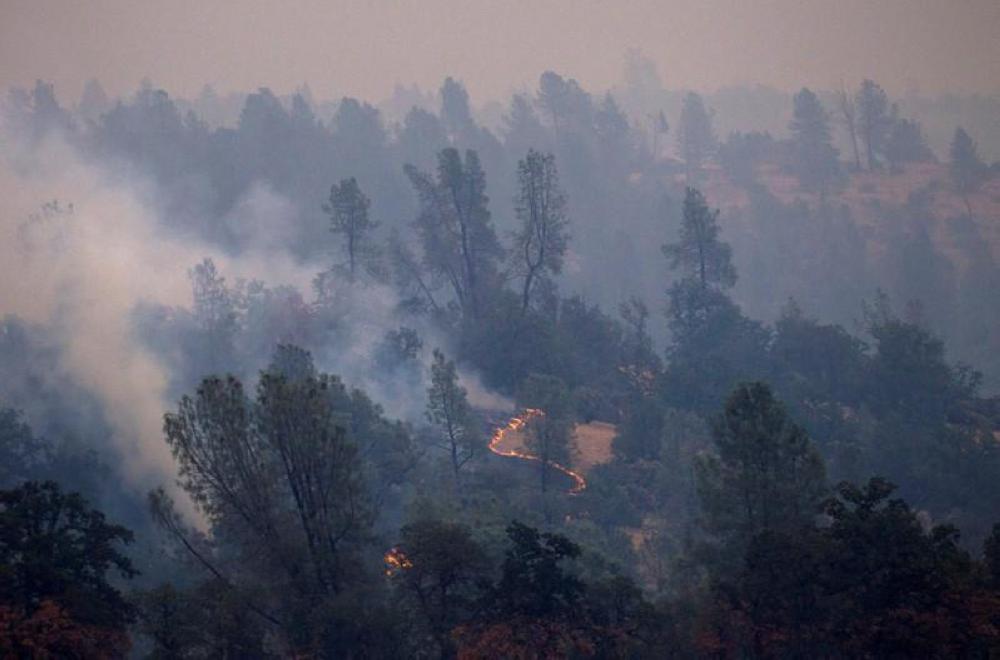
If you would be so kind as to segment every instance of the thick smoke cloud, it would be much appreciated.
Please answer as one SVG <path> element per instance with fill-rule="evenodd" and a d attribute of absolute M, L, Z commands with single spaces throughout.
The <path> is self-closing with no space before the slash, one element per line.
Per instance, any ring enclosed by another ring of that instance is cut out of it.
<path fill-rule="evenodd" d="M 165 395 L 170 377 L 161 361 L 137 339 L 131 319 L 138 303 L 178 306 L 190 305 L 189 267 L 209 254 L 229 273 L 300 284 L 309 280 L 304 270 L 280 254 L 263 252 L 238 258 L 215 254 L 208 247 L 168 235 L 147 201 L 151 192 L 150 184 L 111 171 L 85 159 L 56 132 L 32 145 L 21 144 L 7 131 L 2 140 L 4 158 L 0 165 L 0 314 L 47 327 L 62 345 L 63 368 L 70 379 L 96 396 L 114 432 L 110 441 L 122 463 L 124 475 L 141 490 L 173 481 L 173 461 L 162 437 L 162 414 L 173 405 Z M 265 193 L 254 191 L 239 210 L 259 223 L 262 216 L 280 210 L 281 203 Z"/>
<path fill-rule="evenodd" d="M 154 182 L 123 170 L 120 163 L 101 163 L 85 156 L 58 130 L 36 140 L 25 140 L 6 128 L 1 132 L 4 158 L 0 163 L 0 316 L 13 317 L 44 328 L 60 347 L 61 370 L 74 384 L 95 396 L 112 430 L 108 447 L 97 448 L 118 462 L 129 486 L 139 491 L 173 483 L 177 471 L 162 434 L 162 414 L 175 406 L 177 393 L 190 391 L 196 383 L 184 380 L 164 356 L 181 347 L 153 345 L 136 322 L 137 309 L 187 310 L 192 305 L 191 267 L 210 257 L 228 282 L 259 280 L 269 286 L 283 285 L 308 299 L 314 276 L 324 265 L 297 263 L 286 248 L 296 211 L 292 203 L 264 183 L 252 185 L 222 220 L 238 236 L 244 249 L 237 255 L 171 230 L 156 201 L 160 195 Z M 334 312 L 337 325 L 334 340 L 316 350 L 317 367 L 341 375 L 350 387 L 361 387 L 384 406 L 388 415 L 418 423 L 422 421 L 431 348 L 448 348 L 445 340 L 430 323 L 417 328 L 424 343 L 411 379 L 400 381 L 382 373 L 373 360 L 386 330 L 398 326 L 398 296 L 390 286 L 372 284 L 361 287 L 334 280 L 323 305 Z M 494 409 L 512 407 L 512 402 L 488 390 L 474 373 L 461 374 L 473 405 Z M 248 375 L 266 365 L 273 343 L 259 348 L 247 370 Z M 174 493 L 188 514 L 194 513 L 189 501 Z"/>

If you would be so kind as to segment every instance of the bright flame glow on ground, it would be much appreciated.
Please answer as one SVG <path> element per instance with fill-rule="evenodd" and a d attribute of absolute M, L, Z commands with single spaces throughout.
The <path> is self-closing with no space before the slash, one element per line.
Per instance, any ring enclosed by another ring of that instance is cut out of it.
<path fill-rule="evenodd" d="M 507 424 L 496 429 L 488 446 L 490 451 L 500 456 L 533 461 L 542 461 L 539 457 L 513 449 L 501 449 L 500 446 L 507 434 L 523 431 L 530 420 L 534 418 L 544 416 L 545 412 L 539 409 L 528 408 L 520 416 L 516 416 L 510 419 Z M 398 546 L 392 548 L 384 554 L 385 573 L 386 577 L 393 577 L 399 572 L 413 567 L 413 563 L 402 549 Z M 575 471 L 554 461 L 548 461 L 551 467 L 569 476 L 574 482 L 568 494 L 578 494 L 586 488 L 586 480 L 582 475 Z"/>
<path fill-rule="evenodd" d="M 493 435 L 489 444 L 490 451 L 501 456 L 541 462 L 539 457 L 514 449 L 501 449 L 500 446 L 507 434 L 521 432 L 532 418 L 544 416 L 545 412 L 539 409 L 528 408 L 519 416 L 515 416 L 504 426 L 497 428 Z M 586 480 L 581 474 L 563 465 L 553 461 L 547 461 L 551 467 L 567 475 L 573 480 L 574 484 L 569 491 L 570 494 L 578 494 L 586 488 Z"/>

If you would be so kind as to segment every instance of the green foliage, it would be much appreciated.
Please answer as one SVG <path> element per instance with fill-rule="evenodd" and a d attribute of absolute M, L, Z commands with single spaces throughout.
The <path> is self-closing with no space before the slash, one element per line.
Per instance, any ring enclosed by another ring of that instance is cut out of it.
<path fill-rule="evenodd" d="M 703 163 L 714 152 L 716 145 L 716 139 L 712 123 L 712 115 L 706 108 L 701 96 L 691 91 L 685 96 L 676 132 L 678 150 L 685 165 L 688 181 L 691 182 Z"/>
<path fill-rule="evenodd" d="M 524 279 L 522 294 L 522 315 L 527 312 L 536 280 L 556 275 L 561 271 L 563 258 L 568 243 L 565 195 L 560 188 L 554 156 L 530 150 L 525 158 L 518 163 L 519 192 L 515 202 L 515 211 L 522 225 L 514 235 L 514 243 L 511 253 L 515 260 L 514 271 Z"/>
<path fill-rule="evenodd" d="M 148 657 L 152 660 L 172 660 L 177 658 L 210 657 L 266 658 L 275 656 L 265 650 L 265 629 L 260 624 L 259 616 L 248 607 L 244 599 L 248 596 L 217 580 L 208 580 L 193 587 L 180 589 L 169 583 L 135 594 L 139 620 L 138 631 L 149 640 L 150 646 Z"/>
<path fill-rule="evenodd" d="M 686 190 L 683 208 L 683 220 L 678 242 L 665 245 L 663 251 L 668 260 L 671 269 L 677 271 L 682 280 L 695 280 L 701 287 L 722 291 L 735 286 L 737 275 L 732 260 L 731 247 L 719 239 L 718 210 L 710 211 L 703 193 L 689 186 Z"/>
<path fill-rule="evenodd" d="M 592 119 L 593 109 L 590 97 L 573 78 L 567 79 L 552 71 L 545 71 L 539 78 L 538 105 L 547 112 L 557 141 L 561 138 L 565 139 L 568 134 L 587 129 Z"/>
<path fill-rule="evenodd" d="M 628 301 L 621 303 L 619 307 L 619 314 L 625 326 L 625 330 L 622 342 L 623 360 L 625 367 L 637 369 L 644 379 L 648 379 L 646 375 L 654 376 L 661 371 L 662 367 L 660 359 L 656 354 L 652 338 L 649 331 L 648 322 L 650 313 L 645 303 L 637 297 L 631 297 Z"/>
<path fill-rule="evenodd" d="M 437 444 L 448 452 L 456 485 L 458 484 L 460 469 L 476 455 L 481 439 L 476 431 L 476 423 L 472 415 L 465 389 L 459 385 L 457 372 L 454 362 L 447 360 L 440 350 L 434 349 L 431 367 L 431 385 L 427 391 L 428 400 L 426 410 L 428 421 L 437 426 L 442 440 Z"/>
<path fill-rule="evenodd" d="M 900 171 L 905 164 L 921 162 L 936 162 L 936 157 L 928 145 L 920 124 L 914 120 L 898 118 L 893 123 L 885 145 L 885 156 L 893 170 Z"/>
<path fill-rule="evenodd" d="M 958 192 L 966 197 L 977 189 L 986 177 L 987 167 L 979 156 L 976 144 L 963 128 L 957 127 L 950 145 L 950 172 L 953 185 Z"/>
<path fill-rule="evenodd" d="M 862 433 L 868 420 L 862 412 L 865 399 L 870 360 L 865 343 L 849 334 L 840 326 L 821 323 L 807 316 L 791 301 L 775 325 L 775 334 L 770 348 L 771 378 L 776 391 L 787 404 L 792 415 L 808 432 L 822 452 L 832 475 L 842 478 L 854 478 L 867 472 L 861 457 Z"/>
<path fill-rule="evenodd" d="M 950 593 L 960 589 L 970 567 L 969 557 L 958 546 L 958 532 L 953 528 L 941 525 L 926 532 L 915 514 L 901 499 L 889 499 L 895 486 L 876 477 L 863 487 L 840 483 L 836 497 L 828 502 L 825 512 L 833 521 L 824 535 L 830 544 L 826 561 L 826 582 L 832 593 L 832 613 L 834 628 L 850 631 L 842 643 L 846 652 L 868 652 L 883 656 L 925 652 L 942 644 L 940 636 L 953 637 L 959 631 L 952 628 L 958 621 L 942 625 L 921 615 L 932 614 L 945 620 L 956 615 Z"/>
<path fill-rule="evenodd" d="M 387 327 L 360 326 L 378 394 L 393 404 L 427 391 L 427 417 L 463 491 L 443 489 L 437 463 L 413 453 L 407 426 L 389 420 L 369 396 L 316 369 L 306 351 L 283 345 L 252 387 L 245 375 L 278 338 L 305 342 L 329 360 L 357 352 L 355 314 L 379 289 L 344 299 L 336 268 L 317 276 L 315 305 L 290 287 L 272 290 L 255 281 L 228 284 L 208 259 L 192 269 L 193 308 L 141 310 L 140 337 L 160 350 L 174 392 L 210 372 L 240 376 L 208 378 L 166 418 L 166 434 L 204 530 L 190 529 L 162 490 L 153 494 L 154 515 L 190 563 L 168 585 L 136 594 L 140 634 L 151 657 L 991 657 L 998 650 L 1000 531 L 987 529 L 1000 505 L 999 401 L 982 396 L 976 372 L 946 360 L 945 342 L 966 328 L 965 344 L 989 353 L 989 296 L 964 293 L 990 290 L 992 258 L 968 211 L 954 260 L 941 255 L 930 206 L 936 181 L 900 205 L 865 206 L 888 231 L 871 239 L 831 193 L 841 177 L 826 110 L 809 89 L 795 95 L 790 142 L 757 132 L 731 134 L 716 159 L 751 205 L 726 219 L 726 238 L 737 245 L 742 283 L 718 217 L 698 190 L 687 189 L 683 209 L 658 212 L 675 194 L 679 164 L 656 153 L 667 123 L 663 111 L 653 115 L 653 156 L 613 95 L 591 96 L 577 81 L 547 71 L 535 97 L 512 98 L 502 143 L 478 124 L 463 83 L 448 78 L 440 90 L 441 116 L 414 107 L 392 136 L 374 106 L 342 98 L 327 128 L 299 94 L 289 108 L 267 89 L 248 96 L 237 127 L 214 130 L 181 115 L 165 93 L 147 88 L 101 117 L 93 136 L 104 150 L 146 163 L 171 191 L 206 177 L 213 213 L 243 200 L 250 181 L 263 181 L 302 210 L 287 226 L 297 257 L 314 258 L 324 249 L 322 207 L 344 245 L 350 275 L 374 265 L 373 217 L 403 218 L 414 202 L 393 162 L 402 160 L 420 206 L 412 235 L 402 226 L 392 235 L 387 258 L 398 298 Z M 28 352 L 33 326 L 0 322 L 0 398 L 44 424 L 40 439 L 10 410 L 0 412 L 0 487 L 46 476 L 109 482 L 101 465 L 73 449 L 74 417 L 47 417 L 68 387 L 36 386 L 61 379 L 64 355 Z M 0 603 L 0 646 L 26 658 L 43 645 L 54 656 L 122 655 L 125 629 L 81 622 L 109 607 L 103 595 L 64 588 L 17 609 Z M 481 373 L 487 386 L 541 411 L 524 430 L 528 451 L 540 458 L 541 494 L 509 460 L 470 461 L 499 412 L 472 410 L 452 361 L 434 351 L 426 384 L 416 328 L 455 348 L 454 359 Z M 881 87 L 866 80 L 857 95 L 840 97 L 860 170 L 859 134 L 869 170 L 932 158 L 917 123 L 901 118 Z M 570 435 L 574 420 L 616 423 L 612 460 L 586 469 L 587 489 L 569 498 L 551 479 L 552 462 L 573 463 Z M 676 140 L 690 182 L 715 152 L 711 110 L 693 93 L 682 100 Z M 826 319 L 848 320 L 876 279 L 888 279 L 894 298 L 924 300 L 927 326 L 912 304 L 905 321 L 878 306 L 862 339 Z M 665 223 L 678 221 L 680 236 L 663 249 L 671 270 L 667 334 L 651 327 L 641 284 L 662 276 L 653 257 Z M 967 199 L 987 174 L 970 138 L 960 131 L 951 156 L 954 188 Z M 649 67 L 632 55 L 629 114 L 670 104 Z M 38 137 L 46 123 L 73 130 L 48 85 L 38 84 L 29 102 L 35 115 L 24 131 Z M 754 180 L 777 166 L 793 167 L 804 190 L 821 193 L 788 204 Z M 883 478 L 841 487 L 821 508 L 825 480 L 820 451 L 837 477 L 882 474 L 899 483 L 906 505 Z M 495 232 L 486 194 L 486 171 L 496 198 L 516 200 L 495 216 L 513 235 L 508 253 Z M 247 245 L 236 226 L 219 222 L 202 232 L 235 253 Z M 781 300 L 793 294 L 824 322 L 790 305 L 771 326 L 746 317 L 732 294 L 762 318 L 776 317 Z M 961 524 L 973 546 L 986 537 L 981 562 L 968 556 L 953 528 L 930 524 L 935 519 Z M 0 521 L 44 530 L 48 504 Z M 417 90 L 399 89 L 391 103 L 395 112 L 431 101 Z M 574 251 L 568 251 L 566 182 L 573 199 Z M 18 573 L 0 561 L 0 601 Z M 24 567 L 42 563 L 34 547 L 13 559 Z M 174 218 L 200 217 L 179 194 Z M 48 204 L 33 222 L 55 221 L 62 211 Z M 313 199 L 332 180 L 328 205 Z M 556 283 L 587 294 L 560 297 Z M 663 362 L 653 342 L 670 339 Z M 603 311 L 625 299 L 619 319 Z"/>
<path fill-rule="evenodd" d="M 103 513 L 92 508 L 83 497 L 75 493 L 64 494 L 56 483 L 28 481 L 13 489 L 0 491 L 0 603 L 1 617 L 29 618 L 51 603 L 64 612 L 74 626 L 102 631 L 116 644 L 134 618 L 134 610 L 113 582 L 112 573 L 130 580 L 138 574 L 123 549 L 134 540 L 131 531 L 119 525 L 107 522 Z M 6 646 L 12 631 L 0 629 L 0 647 L 11 653 L 15 650 Z M 56 648 L 46 649 L 44 640 L 39 639 L 38 653 L 62 653 Z M 117 655 L 113 646 L 102 650 L 110 655 Z"/>
<path fill-rule="evenodd" d="M 607 409 L 607 404 L 613 403 L 620 383 L 617 372 L 623 352 L 623 331 L 619 324 L 597 306 L 586 302 L 582 297 L 574 296 L 562 301 L 558 309 L 555 332 L 556 344 L 565 347 L 559 370 L 549 372 L 562 379 L 571 390 L 577 391 L 582 387 L 594 388 L 601 392 L 606 401 L 604 409 L 590 411 L 592 417 L 613 421 L 613 413 Z M 533 371 L 543 372 L 542 368 Z"/>
<path fill-rule="evenodd" d="M 794 112 L 790 127 L 794 151 L 794 171 L 803 188 L 824 192 L 839 178 L 840 172 L 837 150 L 833 146 L 831 140 L 828 114 L 815 94 L 807 88 L 803 88 L 794 97 Z"/>
<path fill-rule="evenodd" d="M 486 193 L 486 178 L 475 151 L 467 150 L 464 161 L 456 148 L 446 148 L 439 153 L 436 179 L 408 164 L 404 169 L 420 199 L 421 211 L 415 224 L 423 246 L 423 264 L 432 275 L 444 281 L 451 290 L 464 319 L 479 319 L 497 285 L 498 265 L 504 253 L 492 226 Z"/>
<path fill-rule="evenodd" d="M 826 486 L 823 462 L 804 431 L 790 420 L 779 402 L 775 400 L 769 387 L 761 383 L 743 384 L 733 392 L 713 429 L 714 453 L 703 456 L 697 463 L 697 484 L 707 530 L 738 546 L 761 534 L 771 532 L 790 532 L 809 525 L 818 514 Z"/>
<path fill-rule="evenodd" d="M 870 79 L 864 79 L 855 97 L 855 103 L 857 110 L 857 122 L 858 132 L 865 147 L 868 169 L 872 171 L 880 168 L 880 158 L 883 153 L 885 143 L 892 125 L 888 96 L 880 86 Z"/>
<path fill-rule="evenodd" d="M 851 335 L 841 326 L 821 323 L 806 317 L 794 302 L 790 302 L 775 325 L 774 341 L 769 351 L 778 371 L 776 378 L 779 387 L 788 397 L 805 402 L 838 402 L 852 405 L 863 395 L 860 391 L 867 366 L 864 343 Z"/>
<path fill-rule="evenodd" d="M 698 190 L 689 187 L 686 192 L 683 210 L 683 218 L 679 242 L 663 245 L 663 252 L 669 262 L 669 267 L 678 273 L 679 278 L 669 289 L 669 306 L 670 324 L 677 343 L 683 342 L 684 337 L 700 330 L 700 326 L 708 325 L 707 319 L 718 311 L 732 305 L 722 292 L 735 285 L 737 277 L 731 258 L 731 247 L 719 239 L 718 211 L 710 211 L 703 195 Z"/>
<path fill-rule="evenodd" d="M 987 571 L 988 581 L 992 588 L 1000 590 L 1000 523 L 994 525 L 991 533 L 984 543 L 983 552 L 985 567 Z"/>
<path fill-rule="evenodd" d="M 755 657 L 786 657 L 820 652 L 832 657 L 911 657 L 918 654 L 939 657 L 963 656 L 998 643 L 995 628 L 980 625 L 998 614 L 1000 601 L 973 580 L 974 566 L 967 553 L 958 547 L 958 531 L 945 525 L 927 529 L 904 501 L 890 498 L 895 486 L 877 477 L 861 487 L 842 482 L 824 506 L 828 525 L 803 527 L 795 533 L 768 531 L 755 536 L 745 548 L 742 565 L 735 574 L 715 575 L 714 599 L 709 620 L 714 630 L 702 630 L 700 644 L 702 651 L 743 648 Z"/>
<path fill-rule="evenodd" d="M 495 299 L 493 309 L 480 325 L 462 327 L 461 359 L 481 369 L 486 384 L 505 393 L 516 393 L 519 384 L 531 373 L 551 374 L 563 380 L 578 403 L 578 412 L 582 418 L 615 421 L 617 401 L 623 393 L 623 380 L 618 369 L 626 349 L 621 325 L 595 305 L 578 296 L 561 299 L 546 296 L 544 308 L 531 310 L 522 317 L 520 299 L 509 291 Z"/>
<path fill-rule="evenodd" d="M 921 326 L 895 317 L 883 304 L 878 303 L 868 310 L 869 330 L 874 340 L 876 351 L 870 366 L 870 401 L 876 412 L 887 414 L 892 413 L 912 421 L 942 420 L 958 400 L 975 396 L 981 378 L 975 371 L 953 367 L 945 361 L 944 342 Z"/>
<path fill-rule="evenodd" d="M 194 318 L 205 339 L 206 349 L 206 364 L 202 364 L 205 373 L 220 373 L 234 369 L 236 360 L 235 347 L 236 335 L 239 329 L 238 300 L 211 259 L 207 258 L 188 272 L 192 285 Z"/>
<path fill-rule="evenodd" d="M 724 292 L 736 284 L 736 270 L 732 263 L 730 246 L 719 238 L 718 211 L 710 212 L 703 194 L 689 187 L 685 198 L 680 240 L 663 248 L 671 266 L 680 276 L 668 290 L 668 323 L 674 343 L 667 353 L 670 361 L 664 381 L 667 403 L 706 412 L 714 409 L 738 381 L 762 377 L 762 361 L 769 339 L 767 331 L 759 324 L 746 318 Z"/>
<path fill-rule="evenodd" d="M 657 460 L 661 459 L 662 439 L 665 431 L 666 413 L 661 403 L 653 397 L 641 397 L 630 406 L 626 417 L 614 441 L 614 452 L 616 456 L 633 460 Z"/>
<path fill-rule="evenodd" d="M 436 115 L 421 108 L 414 106 L 407 112 L 397 138 L 397 142 L 402 162 L 411 163 L 420 168 L 433 166 L 437 151 L 448 143 L 448 137 L 442 122 Z"/>
<path fill-rule="evenodd" d="M 232 575 L 214 555 L 180 526 L 163 497 L 155 498 L 155 510 L 162 524 L 199 562 L 226 584 L 260 591 L 262 602 L 253 609 L 280 630 L 284 642 L 294 648 L 308 646 L 321 638 L 323 646 L 338 647 L 350 626 L 364 626 L 364 620 L 346 612 L 345 604 L 370 588 L 363 551 L 368 548 L 374 515 L 373 493 L 365 479 L 376 478 L 375 494 L 395 483 L 408 466 L 408 439 L 404 431 L 381 418 L 381 411 L 360 392 L 349 392 L 336 377 L 316 372 L 308 353 L 292 347 L 280 347 L 269 369 L 261 373 L 255 400 L 248 400 L 238 379 L 206 378 L 195 398 L 183 397 L 177 412 L 165 416 L 165 434 L 180 467 L 181 484 L 210 522 L 214 533 L 248 569 Z M 273 603 L 282 612 L 280 620 L 266 614 L 266 603 Z"/>
<path fill-rule="evenodd" d="M 631 657 L 649 648 L 649 640 L 655 637 L 656 623 L 652 608 L 632 581 L 622 576 L 610 576 L 587 582 L 576 575 L 572 566 L 583 554 L 580 547 L 561 534 L 545 533 L 514 520 L 507 528 L 508 544 L 499 581 L 483 590 L 481 612 L 477 619 L 455 630 L 460 657 L 565 657 L 570 656 Z"/>
<path fill-rule="evenodd" d="M 410 364 L 416 361 L 423 348 L 423 342 L 416 330 L 402 325 L 398 329 L 386 331 L 382 341 L 376 349 L 376 362 L 379 367 L 386 370 L 395 370 L 404 365 Z"/>
<path fill-rule="evenodd" d="M 463 84 L 448 76 L 443 83 L 440 91 L 441 101 L 441 120 L 448 133 L 456 137 L 467 135 L 470 128 L 475 125 L 469 105 L 469 96 Z"/>
<path fill-rule="evenodd" d="M 73 489 L 85 497 L 88 501 L 104 503 L 111 502 L 116 505 L 115 515 L 121 517 L 131 514 L 127 522 L 133 527 L 147 523 L 139 508 L 130 502 L 115 501 L 120 497 L 109 488 L 108 480 L 112 473 L 112 468 L 101 459 L 95 450 L 80 446 L 80 441 L 64 440 L 56 444 L 44 438 L 37 438 L 33 435 L 19 436 L 15 435 L 13 439 L 15 444 L 11 447 L 14 460 L 27 458 L 19 446 L 23 440 L 37 441 L 40 445 L 32 445 L 27 457 L 30 462 L 7 464 L 14 469 L 7 475 L 11 479 L 5 483 L 0 482 L 0 488 L 13 487 L 27 481 L 54 481 L 65 490 Z M 0 456 L 0 461 L 10 455 Z M 22 427 L 30 433 L 30 428 Z M 0 411 L 1 418 L 5 411 Z M 0 420 L 0 430 L 3 424 Z"/>
<path fill-rule="evenodd" d="M 363 260 L 364 264 L 370 271 L 377 266 L 374 261 L 374 246 L 371 241 L 370 234 L 379 224 L 369 218 L 370 201 L 361 190 L 355 178 L 351 177 L 331 186 L 329 201 L 321 206 L 330 217 L 330 227 L 332 232 L 341 236 L 344 243 L 344 247 L 348 260 L 348 272 L 352 281 L 356 276 L 358 267 Z"/>
<path fill-rule="evenodd" d="M 33 479 L 38 472 L 44 469 L 45 464 L 50 460 L 50 448 L 42 439 L 35 437 L 30 427 L 23 421 L 20 413 L 11 409 L 0 409 L 0 487 L 8 488 L 21 481 Z"/>
<path fill-rule="evenodd" d="M 867 469 L 877 474 L 885 474 L 900 484 L 902 492 L 919 506 L 940 515 L 948 514 L 953 520 L 959 521 L 970 537 L 982 539 L 988 532 L 989 512 L 997 506 L 1000 493 L 993 485 L 991 476 L 1000 464 L 1000 449 L 980 424 L 975 422 L 980 375 L 967 367 L 950 365 L 946 360 L 942 341 L 917 323 L 903 321 L 884 310 L 880 313 L 869 313 L 877 350 L 869 361 L 865 392 L 867 404 L 877 418 L 862 442 Z"/>
<path fill-rule="evenodd" d="M 453 652 L 453 642 L 449 634 L 455 627 L 471 619 L 483 581 L 487 579 L 490 567 L 486 553 L 465 526 L 440 520 L 423 519 L 405 526 L 400 530 L 400 543 L 396 549 L 406 560 L 407 566 L 395 572 L 392 579 L 398 592 L 415 612 L 418 619 L 418 629 L 424 631 L 443 656 Z M 420 643 L 423 650 L 427 647 Z"/>
<path fill-rule="evenodd" d="M 745 133 L 734 130 L 719 147 L 716 157 L 723 170 L 729 179 L 740 185 L 749 187 L 755 184 L 757 180 L 755 167 L 758 163 L 773 159 L 776 148 L 776 142 L 769 133 L 754 131 Z"/>
<path fill-rule="evenodd" d="M 506 553 L 501 577 L 496 586 L 493 598 L 494 607 L 501 616 L 522 615 L 535 617 L 570 616 L 583 596 L 584 586 L 580 580 L 563 569 L 562 562 L 580 557 L 581 549 L 562 535 L 543 533 L 515 521 L 506 530 L 511 544 Z"/>
<path fill-rule="evenodd" d="M 551 463 L 556 462 L 565 464 L 569 458 L 569 441 L 574 419 L 572 402 L 565 384 L 556 377 L 538 374 L 530 374 L 522 383 L 519 389 L 517 399 L 520 407 L 541 410 L 543 414 L 532 417 L 525 426 L 525 445 L 531 453 L 539 459 L 542 492 L 549 490 L 549 480 L 552 472 Z"/>
<path fill-rule="evenodd" d="M 668 350 L 669 362 L 663 382 L 663 397 L 669 405 L 708 414 L 722 403 L 729 392 L 741 381 L 764 377 L 770 332 L 760 324 L 745 317 L 737 306 L 722 292 L 702 288 L 691 280 L 683 280 L 671 288 L 670 327 L 676 343 Z"/>

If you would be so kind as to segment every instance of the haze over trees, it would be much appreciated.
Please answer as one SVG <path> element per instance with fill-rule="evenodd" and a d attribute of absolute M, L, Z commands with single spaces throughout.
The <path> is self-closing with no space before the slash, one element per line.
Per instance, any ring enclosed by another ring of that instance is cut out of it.
<path fill-rule="evenodd" d="M 483 310 L 484 298 L 495 284 L 503 254 L 492 225 L 485 192 L 486 180 L 476 152 L 469 149 L 463 158 L 457 149 L 447 148 L 439 152 L 436 176 L 431 176 L 407 164 L 406 172 L 419 196 L 422 208 L 417 220 L 417 228 L 424 252 L 424 263 L 431 275 L 443 279 L 450 288 L 456 303 L 465 318 L 477 319 Z"/>
<path fill-rule="evenodd" d="M 257 90 L 230 98 L 208 90 L 191 100 L 146 84 L 128 98 L 109 98 L 95 80 L 71 109 L 46 82 L 12 93 L 3 113 L 18 154 L 4 157 L 1 183 L 19 181 L 0 204 L 46 192 L 27 214 L 4 220 L 0 262 L 13 264 L 0 321 L 0 655 L 63 657 L 462 657 L 992 657 L 1000 653 L 1000 309 L 997 246 L 997 138 L 988 126 L 996 99 L 896 97 L 870 78 L 848 90 L 739 88 L 704 93 L 666 89 L 653 63 L 634 52 L 621 86 L 598 90 L 552 69 L 506 99 L 479 99 L 454 75 L 435 90 L 399 86 L 387 102 Z"/>
<path fill-rule="evenodd" d="M 793 99 L 794 105 L 793 118 L 790 124 L 795 153 L 794 169 L 803 187 L 824 191 L 839 177 L 840 169 L 837 150 L 832 145 L 828 114 L 815 94 L 804 87 Z"/>
<path fill-rule="evenodd" d="M 476 421 L 469 405 L 466 392 L 458 383 L 458 377 L 454 363 L 448 360 L 439 350 L 435 350 L 431 367 L 431 385 L 427 392 L 427 415 L 429 420 L 438 427 L 443 439 L 443 445 L 449 454 L 456 485 L 458 484 L 460 470 L 462 466 L 474 457 L 480 443 L 475 430 Z"/>
<path fill-rule="evenodd" d="M 513 252 L 517 261 L 516 269 L 524 279 L 522 294 L 522 314 L 526 312 L 530 304 L 533 287 L 544 284 L 545 277 L 559 275 L 567 247 L 568 239 L 565 197 L 561 191 L 554 156 L 541 154 L 532 150 L 518 163 L 519 195 L 517 199 L 516 212 L 522 225 L 514 237 Z"/>
<path fill-rule="evenodd" d="M 676 131 L 676 137 L 681 158 L 684 163 L 687 180 L 693 182 L 696 175 L 704 162 L 711 154 L 715 146 L 716 137 L 713 129 L 711 115 L 705 106 L 702 97 L 696 93 L 692 92 L 685 97 Z"/>
<path fill-rule="evenodd" d="M 369 218 L 370 201 L 361 191 L 356 180 L 352 177 L 331 186 L 329 203 L 323 205 L 323 210 L 331 216 L 331 231 L 341 236 L 348 261 L 348 272 L 351 279 L 356 278 L 359 262 L 364 260 L 371 264 L 372 254 L 372 247 L 370 234 L 378 225 Z"/>
<path fill-rule="evenodd" d="M 870 79 L 866 79 L 862 83 L 856 95 L 855 106 L 857 110 L 857 126 L 858 134 L 863 145 L 866 158 L 866 166 L 869 171 L 874 170 L 881 166 L 881 161 L 891 124 L 889 113 L 889 104 L 887 94 L 879 85 Z"/>
<path fill-rule="evenodd" d="M 927 144 L 921 125 L 914 120 L 903 118 L 896 118 L 893 124 L 885 146 L 885 155 L 891 169 L 895 171 L 902 171 L 908 163 L 932 162 L 936 160 L 934 153 Z"/>
<path fill-rule="evenodd" d="M 55 482 L 27 481 L 10 490 L 0 491 L 0 564 L 3 568 L 0 583 L 4 596 L 0 609 L 0 646 L 6 653 L 27 656 L 50 653 L 68 656 L 122 655 L 129 649 L 128 625 L 135 620 L 135 607 L 112 581 L 115 572 L 127 581 L 137 574 L 132 562 L 124 552 L 124 546 L 132 542 L 134 535 L 125 527 L 107 522 L 101 512 L 90 508 L 89 504 L 79 493 L 64 494 Z"/>
<path fill-rule="evenodd" d="M 952 181 L 957 191 L 961 194 L 971 219 L 972 211 L 969 201 L 969 194 L 977 189 L 982 182 L 987 170 L 979 155 L 976 144 L 964 129 L 957 127 L 950 146 L 950 172 Z"/>

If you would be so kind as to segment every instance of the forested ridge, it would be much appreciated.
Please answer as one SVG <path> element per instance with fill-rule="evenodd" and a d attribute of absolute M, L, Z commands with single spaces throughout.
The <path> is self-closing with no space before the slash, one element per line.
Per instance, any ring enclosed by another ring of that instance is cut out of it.
<path fill-rule="evenodd" d="M 27 283 L 0 305 L 0 653 L 13 657 L 271 658 L 536 657 L 993 657 L 1000 652 L 1000 272 L 997 262 L 1000 170 L 961 126 L 934 138 L 874 81 L 835 91 L 800 89 L 785 106 L 787 131 L 742 130 L 721 137 L 709 95 L 668 92 L 640 58 L 623 87 L 598 95 L 549 70 L 533 91 L 513 95 L 489 128 L 461 82 L 448 77 L 435 97 L 404 89 L 380 108 L 352 97 L 322 105 L 303 92 L 283 99 L 264 88 L 246 95 L 233 125 L 198 115 L 225 106 L 208 92 L 192 103 L 146 84 L 129 98 L 109 99 L 94 81 L 71 109 L 46 82 L 10 93 L 3 110 L 10 181 L 41 181 L 66 167 L 73 188 L 36 201 L 33 212 L 4 220 L 4 252 Z M 35 304 L 51 292 L 54 302 L 44 315 Z"/>

